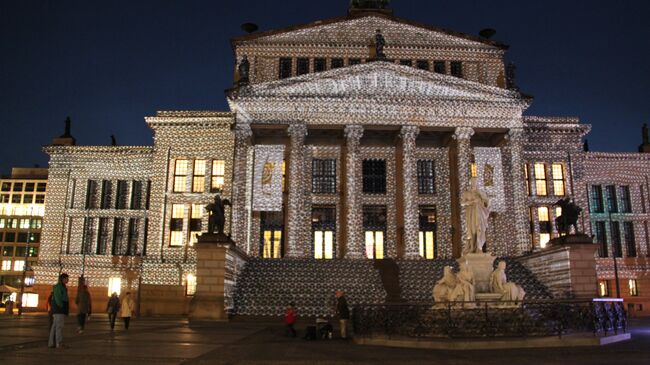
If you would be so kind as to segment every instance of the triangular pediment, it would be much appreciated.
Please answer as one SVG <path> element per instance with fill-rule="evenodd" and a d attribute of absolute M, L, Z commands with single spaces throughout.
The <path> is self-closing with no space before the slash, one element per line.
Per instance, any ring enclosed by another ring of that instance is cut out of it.
<path fill-rule="evenodd" d="M 410 101 L 420 104 L 430 104 L 440 100 L 455 101 L 487 102 L 526 107 L 529 103 L 520 93 L 467 80 L 460 78 L 387 62 L 377 61 L 322 72 L 247 86 L 230 97 L 239 100 L 252 98 L 317 99 L 361 99 L 404 101 Z"/>
<path fill-rule="evenodd" d="M 424 25 L 414 22 L 379 13 L 369 13 L 362 16 L 351 16 L 318 21 L 303 25 L 288 28 L 257 33 L 233 39 L 233 46 L 248 44 L 281 45 L 292 45 L 367 46 L 373 42 L 376 29 L 381 29 L 383 35 L 386 40 L 386 47 L 449 48 L 499 49 L 508 48 L 505 45 L 475 36 Z"/>

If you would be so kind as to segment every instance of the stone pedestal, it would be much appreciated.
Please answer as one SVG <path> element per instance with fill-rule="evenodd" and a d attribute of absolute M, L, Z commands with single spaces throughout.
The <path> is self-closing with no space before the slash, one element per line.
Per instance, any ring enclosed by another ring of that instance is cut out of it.
<path fill-rule="evenodd" d="M 196 279 L 197 283 L 195 295 L 191 301 L 188 315 L 190 322 L 215 321 L 228 321 L 228 310 L 232 303 L 232 290 L 239 272 L 246 260 L 246 254 L 235 246 L 234 242 L 228 237 L 222 234 L 201 234 L 195 247 L 197 259 Z"/>
<path fill-rule="evenodd" d="M 539 281 L 546 285 L 552 295 L 556 298 L 572 298 L 591 299 L 598 295 L 598 283 L 596 269 L 596 255 L 598 246 L 592 242 L 591 238 L 585 235 L 569 235 L 569 236 L 553 239 L 545 249 L 517 259 L 534 273 Z"/>
<path fill-rule="evenodd" d="M 489 284 L 490 276 L 494 269 L 493 264 L 496 258 L 494 255 L 487 253 L 469 253 L 456 260 L 458 263 L 467 262 L 467 264 L 473 273 L 475 284 L 475 293 L 489 293 L 490 291 Z"/>

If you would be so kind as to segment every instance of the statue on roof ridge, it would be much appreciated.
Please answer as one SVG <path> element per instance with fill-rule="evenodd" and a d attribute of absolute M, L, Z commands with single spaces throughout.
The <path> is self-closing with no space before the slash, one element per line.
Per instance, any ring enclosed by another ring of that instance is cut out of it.
<path fill-rule="evenodd" d="M 391 2 L 388 0 L 350 0 L 349 7 L 351 9 L 386 9 Z"/>

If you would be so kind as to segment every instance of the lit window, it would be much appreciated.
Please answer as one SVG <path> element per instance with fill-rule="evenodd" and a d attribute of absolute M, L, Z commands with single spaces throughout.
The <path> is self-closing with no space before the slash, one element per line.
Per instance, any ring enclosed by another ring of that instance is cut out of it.
<path fill-rule="evenodd" d="M 282 231 L 278 230 L 264 230 L 263 235 L 263 258 L 280 258 L 280 253 L 282 235 Z"/>
<path fill-rule="evenodd" d="M 19 225 L 20 229 L 28 229 L 29 227 L 29 219 L 20 219 L 20 221 Z"/>
<path fill-rule="evenodd" d="M 108 296 L 110 296 L 114 293 L 116 293 L 119 297 L 121 290 L 121 278 L 117 277 L 111 277 L 110 279 L 109 277 L 108 290 Z"/>
<path fill-rule="evenodd" d="M 14 271 L 23 271 L 25 266 L 25 261 L 23 260 L 15 260 L 14 263 Z"/>
<path fill-rule="evenodd" d="M 635 279 L 629 279 L 628 282 L 629 288 L 629 292 L 630 296 L 637 296 L 639 295 L 638 291 L 637 280 Z"/>
<path fill-rule="evenodd" d="M 172 204 L 172 215 L 170 223 L 170 246 L 183 246 L 183 232 L 182 234 L 183 226 L 183 221 L 185 214 L 185 206 L 182 204 Z"/>
<path fill-rule="evenodd" d="M 336 212 L 335 208 L 325 207 L 312 208 L 311 216 L 313 236 L 314 252 L 314 259 L 332 259 L 334 256 L 334 246 L 335 242 L 334 238 L 334 234 L 336 227 Z"/>
<path fill-rule="evenodd" d="M 366 257 L 370 259 L 384 259 L 384 231 L 365 231 Z"/>
<path fill-rule="evenodd" d="M 212 163 L 211 189 L 212 193 L 220 189 L 223 189 L 224 184 L 225 168 L 225 161 L 221 160 L 213 160 Z"/>
<path fill-rule="evenodd" d="M 535 177 L 536 189 L 536 195 L 541 196 L 547 196 L 546 175 L 546 170 L 545 172 L 546 165 L 543 163 L 535 163 L 534 166 Z"/>
<path fill-rule="evenodd" d="M 204 205 L 198 204 L 192 204 L 189 228 L 189 243 L 192 247 L 197 241 L 197 237 L 202 231 L 202 220 L 204 209 Z"/>
<path fill-rule="evenodd" d="M 544 206 L 538 208 L 538 219 L 540 232 L 539 239 L 540 248 L 545 248 L 547 244 L 550 240 L 551 228 L 549 217 L 549 208 Z"/>
<path fill-rule="evenodd" d="M 565 196 L 565 187 L 564 168 L 562 164 L 558 163 L 554 163 L 552 166 L 553 190 L 554 196 Z"/>
<path fill-rule="evenodd" d="M 436 223 L 436 211 L 435 206 L 421 206 L 419 209 L 419 252 L 421 257 L 428 259 L 434 259 L 437 255 L 437 248 L 435 239 Z"/>
<path fill-rule="evenodd" d="M 188 166 L 188 160 L 180 159 L 175 161 L 174 177 L 173 192 L 185 192 L 186 188 L 186 182 Z"/>
<path fill-rule="evenodd" d="M 282 172 L 282 184 L 281 182 L 282 187 L 282 191 L 285 192 L 286 190 L 285 191 L 286 183 L 285 185 L 286 171 L 286 163 L 284 159 L 282 162 L 281 168 Z"/>
<path fill-rule="evenodd" d="M 477 177 L 477 164 L 475 163 L 471 163 L 471 177 Z"/>
<path fill-rule="evenodd" d="M 198 159 L 194 161 L 193 177 L 192 186 L 192 192 L 204 192 L 205 188 L 205 178 L 206 164 L 206 160 L 198 160 Z"/>
<path fill-rule="evenodd" d="M 598 286 L 599 296 L 601 297 L 605 297 L 609 296 L 609 289 L 608 282 L 606 281 L 600 281 Z"/>
<path fill-rule="evenodd" d="M 11 260 L 3 260 L 2 263 L 2 270 L 5 271 L 9 271 L 11 270 L 12 262 Z"/>
<path fill-rule="evenodd" d="M 367 206 L 363 206 L 363 227 L 365 234 L 365 239 L 366 257 L 370 259 L 384 259 L 384 243 L 386 227 L 387 227 L 386 220 L 387 215 L 386 206 L 380 206 L 371 205 Z"/>
<path fill-rule="evenodd" d="M 196 291 L 197 283 L 196 276 L 192 274 L 187 274 L 186 279 L 186 294 L 187 296 L 191 296 L 195 295 Z"/>

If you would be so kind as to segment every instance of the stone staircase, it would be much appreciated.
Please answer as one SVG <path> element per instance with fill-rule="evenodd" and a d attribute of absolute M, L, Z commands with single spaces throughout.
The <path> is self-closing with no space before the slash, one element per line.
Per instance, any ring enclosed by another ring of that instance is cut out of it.
<path fill-rule="evenodd" d="M 281 316 L 289 302 L 294 302 L 299 316 L 334 316 L 334 292 L 338 289 L 345 291 L 349 304 L 377 304 L 406 302 L 415 303 L 432 303 L 432 290 L 435 283 L 442 275 L 443 268 L 448 265 L 458 269 L 456 261 L 452 259 L 426 260 L 352 260 L 348 259 L 326 260 L 302 259 L 286 259 L 273 260 L 256 258 L 248 261 L 238 279 L 233 300 L 234 307 L 230 313 L 237 316 Z M 532 273 L 521 264 L 510 258 L 500 258 L 494 261 L 504 260 L 508 263 L 506 272 L 509 281 L 513 281 L 524 287 L 528 299 L 547 299 L 551 298 L 545 286 L 538 281 Z"/>

